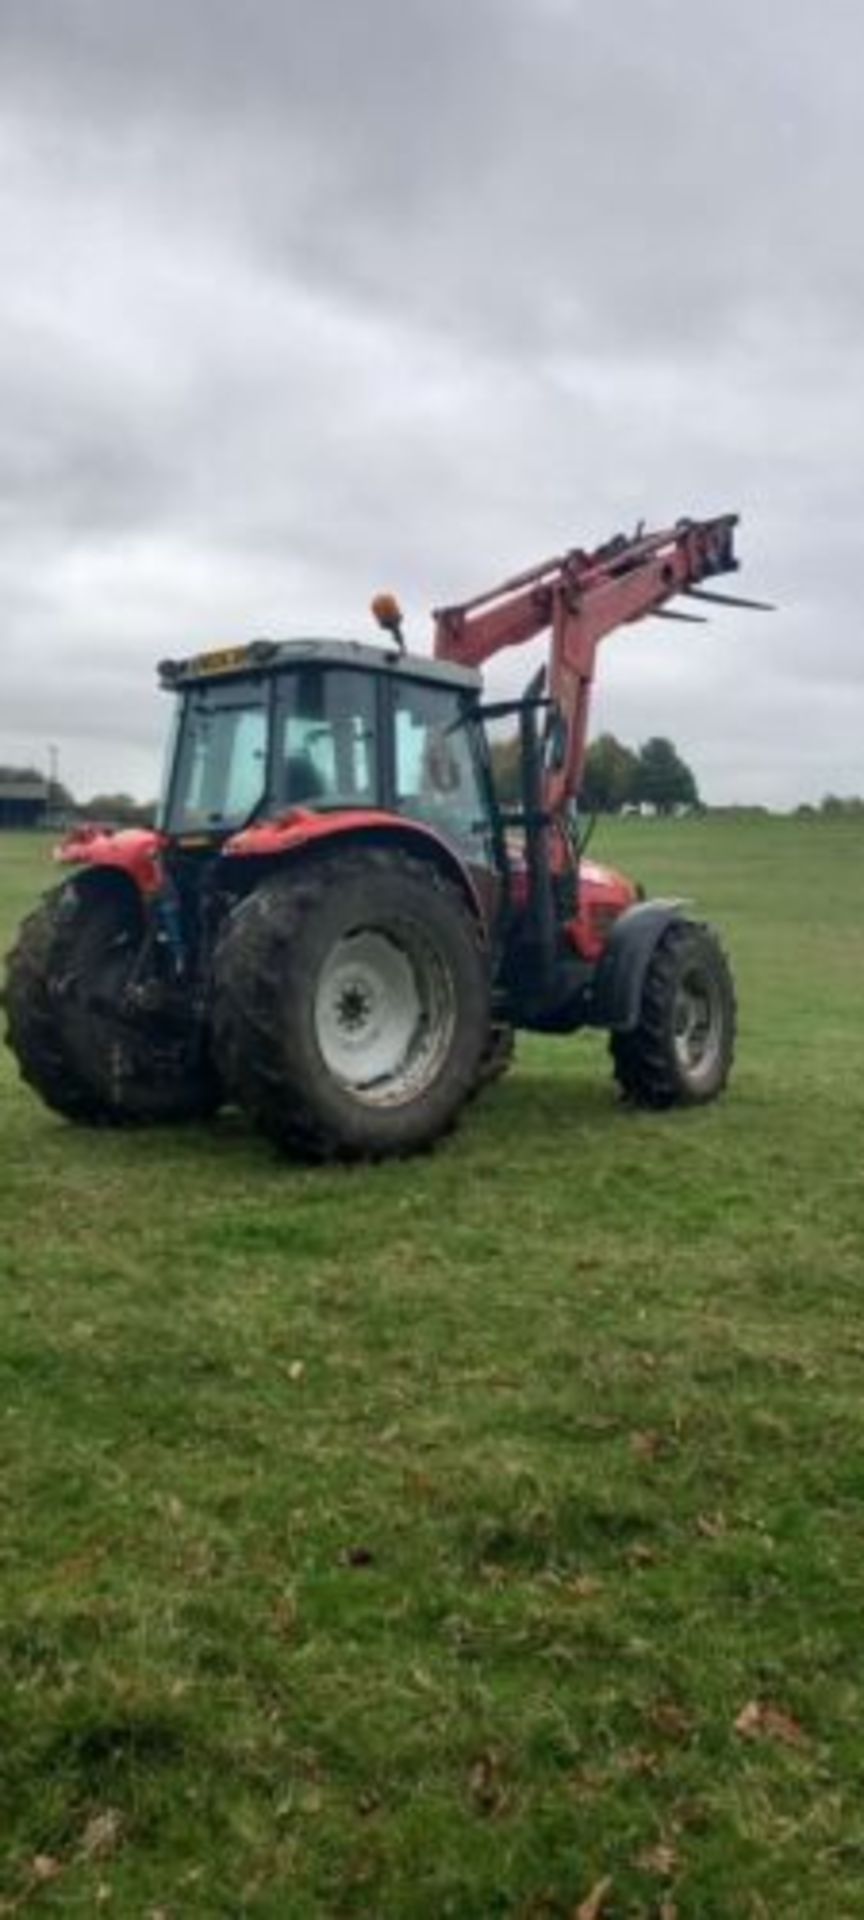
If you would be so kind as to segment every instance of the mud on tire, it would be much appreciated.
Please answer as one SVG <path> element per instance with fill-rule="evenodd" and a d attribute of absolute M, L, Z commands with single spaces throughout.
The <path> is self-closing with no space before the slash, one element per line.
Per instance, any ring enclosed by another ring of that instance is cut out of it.
<path fill-rule="evenodd" d="M 8 961 L 4 998 L 7 1020 L 6 1042 L 16 1057 L 23 1078 L 50 1107 L 70 1120 L 91 1125 L 118 1125 L 203 1117 L 213 1112 L 222 1099 L 218 1079 L 188 1031 L 153 1019 L 139 1029 L 122 1014 L 122 995 L 143 936 L 138 906 L 123 882 L 94 885 L 80 879 L 69 881 L 46 896 L 22 924 Z"/>
<path fill-rule="evenodd" d="M 679 1105 L 703 1104 L 715 1098 L 726 1084 L 733 1060 L 736 1028 L 736 1007 L 733 983 L 726 956 L 710 927 L 681 920 L 670 926 L 658 942 L 645 977 L 639 1023 L 632 1031 L 611 1034 L 610 1043 L 614 1072 L 624 1097 L 637 1104 L 658 1109 Z"/>
<path fill-rule="evenodd" d="M 422 1150 L 450 1129 L 475 1086 L 489 1030 L 488 962 L 481 928 L 467 901 L 433 864 L 397 849 L 361 848 L 274 873 L 236 908 L 223 930 L 214 957 L 214 1046 L 217 1066 L 229 1089 L 260 1129 L 282 1148 L 310 1159 L 372 1159 Z"/>

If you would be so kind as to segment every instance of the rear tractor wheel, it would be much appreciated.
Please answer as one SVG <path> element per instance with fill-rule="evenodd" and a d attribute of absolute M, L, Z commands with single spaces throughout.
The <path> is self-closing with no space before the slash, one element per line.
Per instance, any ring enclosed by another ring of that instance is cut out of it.
<path fill-rule="evenodd" d="M 644 984 L 638 1025 L 631 1031 L 611 1034 L 610 1043 L 614 1071 L 624 1097 L 639 1105 L 658 1109 L 713 1101 L 726 1084 L 734 1056 L 736 1013 L 734 989 L 728 962 L 716 937 L 708 927 L 681 920 L 672 924 L 660 939 L 649 964 Z"/>
<path fill-rule="evenodd" d="M 126 994 L 141 946 L 143 931 L 138 903 L 122 883 L 101 886 L 73 879 L 46 896 L 24 922 L 8 960 L 5 993 L 8 1044 L 18 1061 L 21 1074 L 49 1106 L 72 1121 L 94 1125 L 119 1125 L 206 1117 L 220 1105 L 221 1088 L 190 1027 L 154 1015 L 137 1022 L 126 1004 Z"/>
<path fill-rule="evenodd" d="M 214 1032 L 217 1063 L 229 1088 L 262 1131 L 283 1148 L 311 1159 L 371 1159 L 423 1150 L 451 1127 L 476 1084 L 489 1029 L 489 986 L 483 932 L 462 894 L 435 867 L 400 850 L 357 849 L 273 874 L 239 905 L 227 923 L 216 951 L 214 967 Z"/>

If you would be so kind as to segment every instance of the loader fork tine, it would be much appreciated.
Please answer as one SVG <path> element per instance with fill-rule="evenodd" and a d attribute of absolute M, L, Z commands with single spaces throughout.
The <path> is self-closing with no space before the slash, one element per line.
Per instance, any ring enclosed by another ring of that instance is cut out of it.
<path fill-rule="evenodd" d="M 685 596 L 698 600 L 750 610 L 777 611 L 776 605 L 739 596 L 728 595 L 696 586 L 688 586 L 683 589 Z"/>

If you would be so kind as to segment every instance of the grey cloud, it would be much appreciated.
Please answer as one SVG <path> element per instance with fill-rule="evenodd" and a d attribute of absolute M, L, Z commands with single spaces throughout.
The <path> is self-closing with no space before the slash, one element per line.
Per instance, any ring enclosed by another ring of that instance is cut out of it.
<path fill-rule="evenodd" d="M 778 304 L 816 291 L 853 307 L 862 293 L 858 249 L 842 243 L 844 184 L 859 166 L 857 76 L 864 47 L 864 20 L 850 5 L 817 10 L 731 2 L 721 19 L 698 22 L 685 0 L 650 0 L 604 9 L 479 0 L 466 5 L 337 0 L 313 9 L 298 4 L 200 5 L 26 5 L 20 0 L 4 12 L 4 63 L 20 99 L 82 131 L 100 129 L 109 168 L 111 143 L 170 186 L 199 183 L 268 259 L 380 297 L 387 292 L 444 326 L 467 318 L 502 340 L 572 337 L 663 341 L 719 337 L 731 316 L 765 293 Z"/>
<path fill-rule="evenodd" d="M 559 545 L 590 540 L 645 514 L 661 522 L 682 512 L 741 506 L 747 585 L 783 602 L 775 621 L 731 626 L 690 652 L 675 631 L 611 646 L 601 681 L 600 716 L 630 738 L 664 730 L 691 744 L 717 798 L 735 793 L 788 801 L 842 784 L 864 786 L 857 748 L 862 652 L 855 632 L 863 439 L 862 267 L 853 216 L 861 193 L 859 77 L 864 15 L 838 0 L 818 10 L 731 0 L 721 19 L 676 0 L 622 0 L 616 9 L 542 0 L 8 0 L 0 20 L 0 756 L 9 740 L 66 730 L 71 765 L 122 785 L 125 742 L 145 785 L 162 714 L 151 664 L 184 644 L 264 630 L 363 629 L 368 592 L 397 586 L 407 599 L 415 633 L 425 635 L 427 610 Z M 497 683 L 516 684 L 524 661 L 502 661 Z"/>

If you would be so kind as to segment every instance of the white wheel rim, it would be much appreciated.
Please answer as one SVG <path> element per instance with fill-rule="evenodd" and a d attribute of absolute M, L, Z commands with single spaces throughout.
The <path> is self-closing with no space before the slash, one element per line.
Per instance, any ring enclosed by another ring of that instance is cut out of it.
<path fill-rule="evenodd" d="M 362 928 L 340 938 L 326 958 L 316 990 L 314 1010 L 315 1035 L 323 1062 L 334 1079 L 366 1104 L 395 1106 L 420 1095 L 436 1077 L 451 1042 L 455 1023 L 455 998 L 452 979 L 440 953 L 417 927 L 401 926 L 385 929 Z"/>
<path fill-rule="evenodd" d="M 721 1045 L 723 1020 L 721 996 L 714 980 L 700 969 L 692 969 L 681 979 L 675 999 L 673 1016 L 674 1028 L 674 1047 L 679 1066 L 685 1075 L 692 1081 L 708 1077 L 713 1070 Z"/>

